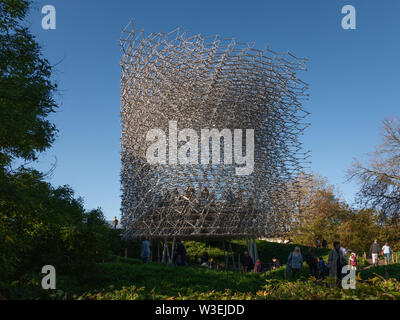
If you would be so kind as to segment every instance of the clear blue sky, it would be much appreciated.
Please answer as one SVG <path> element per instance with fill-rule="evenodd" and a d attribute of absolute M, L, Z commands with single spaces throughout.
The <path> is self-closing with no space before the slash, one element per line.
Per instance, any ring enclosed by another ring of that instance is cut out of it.
<path fill-rule="evenodd" d="M 345 183 L 345 173 L 354 158 L 364 159 L 379 141 L 381 121 L 387 117 L 400 117 L 400 61 L 400 0 L 364 0 L 271 0 L 223 1 L 219 0 L 185 1 L 71 0 L 35 1 L 29 19 L 32 30 L 43 47 L 45 56 L 57 67 L 54 76 L 60 90 L 57 99 L 60 104 L 59 112 L 51 117 L 61 132 L 53 147 L 40 157 L 40 162 L 35 166 L 44 171 L 48 171 L 57 158 L 57 168 L 49 180 L 56 185 L 69 184 L 84 200 L 87 208 L 101 207 L 108 218 L 119 215 L 120 201 L 119 173 L 120 169 L 119 145 L 120 131 L 119 115 L 120 101 L 120 50 L 118 41 L 122 28 L 133 18 L 136 26 L 148 32 L 169 31 L 181 26 L 191 34 L 218 35 L 224 37 L 234 37 L 240 41 L 256 41 L 256 47 L 263 49 L 267 43 L 273 51 L 290 51 L 297 56 L 309 58 L 308 71 L 300 75 L 310 86 L 310 100 L 303 106 L 312 113 L 308 119 L 312 125 L 304 134 L 305 147 L 312 150 L 312 170 L 325 176 L 340 189 L 348 201 L 352 202 L 357 185 Z M 54 5 L 57 11 L 57 30 L 41 30 L 41 7 L 48 4 Z M 343 30 L 341 26 L 341 8 L 348 3 L 356 7 L 357 13 L 357 30 Z"/>

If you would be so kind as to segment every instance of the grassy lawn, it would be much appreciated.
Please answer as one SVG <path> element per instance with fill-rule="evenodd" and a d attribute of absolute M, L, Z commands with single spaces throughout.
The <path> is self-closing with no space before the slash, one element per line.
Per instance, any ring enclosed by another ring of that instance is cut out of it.
<path fill-rule="evenodd" d="M 400 273 L 400 265 L 394 265 L 388 268 L 383 267 L 371 268 L 360 273 L 356 290 L 344 290 L 340 288 L 330 288 L 327 283 L 308 278 L 308 266 L 304 264 L 301 280 L 293 281 L 289 278 L 285 280 L 285 264 L 288 256 L 296 245 L 292 244 L 280 244 L 263 241 L 256 241 L 260 257 L 263 262 L 270 262 L 273 257 L 278 258 L 283 266 L 279 269 L 262 274 L 248 273 L 244 274 L 230 271 L 223 271 L 213 270 L 197 266 L 186 267 L 175 267 L 154 262 L 148 265 L 142 265 L 138 259 L 128 259 L 127 264 L 121 259 L 109 263 L 99 264 L 99 270 L 87 283 L 84 294 L 80 289 L 79 294 L 75 294 L 75 299 L 172 299 L 307 299 L 400 299 L 400 283 L 395 280 L 387 280 L 375 274 L 385 275 L 387 270 L 399 281 Z M 202 242 L 184 241 L 190 262 L 196 253 L 199 257 L 205 251 L 218 262 L 224 262 L 223 246 L 221 242 Z M 238 253 L 242 254 L 247 249 L 245 241 L 231 241 L 236 260 Z M 327 260 L 330 249 L 316 249 L 316 254 Z M 304 257 L 307 250 L 305 246 L 300 246 Z"/>
<path fill-rule="evenodd" d="M 145 265 L 138 258 L 130 258 L 126 259 L 118 256 L 110 256 L 105 263 L 99 263 L 90 275 L 78 281 L 74 276 L 57 275 L 57 290 L 45 297 L 40 289 L 40 277 L 33 281 L 29 280 L 29 285 L 23 288 L 15 287 L 13 297 L 18 298 L 65 299 L 114 300 L 140 300 L 155 299 L 159 300 L 186 299 L 196 300 L 257 299 L 400 299 L 400 264 L 376 267 L 361 271 L 358 275 L 357 286 L 356 290 L 344 290 L 340 288 L 331 288 L 327 282 L 308 277 L 308 266 L 304 264 L 301 278 L 297 281 L 293 281 L 289 278 L 285 279 L 285 265 L 287 257 L 295 246 L 258 241 L 259 254 L 263 262 L 269 262 L 273 257 L 277 257 L 283 265 L 279 269 L 262 274 L 254 273 L 241 273 L 230 271 L 214 270 L 195 265 L 188 267 L 176 267 L 155 262 Z M 207 251 L 217 261 L 223 261 L 223 251 L 220 243 L 185 242 L 190 259 L 196 254 L 201 255 L 203 251 Z M 245 241 L 234 241 L 232 246 L 235 253 L 242 253 L 246 248 Z M 326 259 L 330 249 L 318 249 L 316 253 Z M 302 247 L 302 253 L 305 254 L 306 248 Z"/>
<path fill-rule="evenodd" d="M 363 279 L 367 279 L 374 278 L 378 276 L 379 276 L 390 279 L 391 278 L 395 279 L 399 281 L 400 281 L 400 264 L 393 264 L 385 266 L 387 265 L 373 267 L 366 270 L 362 270 L 360 273 L 361 278 Z"/>
<path fill-rule="evenodd" d="M 88 283 L 85 293 L 75 294 L 72 298 L 76 299 L 105 300 L 135 300 L 154 299 L 159 300 L 188 299 L 192 300 L 203 299 L 211 300 L 240 299 L 302 299 L 306 300 L 315 299 L 400 299 L 400 282 L 396 280 L 387 280 L 382 277 L 376 277 L 366 280 L 358 280 L 356 290 L 346 290 L 339 288 L 330 288 L 327 282 L 305 277 L 297 281 L 291 281 L 283 280 L 281 272 L 283 268 L 272 273 L 260 274 L 248 273 L 244 274 L 232 272 L 220 271 L 199 267 L 176 267 L 152 263 L 148 265 L 121 263 L 106 263 L 99 265 L 99 270 Z M 398 270 L 400 266 L 394 266 Z"/>

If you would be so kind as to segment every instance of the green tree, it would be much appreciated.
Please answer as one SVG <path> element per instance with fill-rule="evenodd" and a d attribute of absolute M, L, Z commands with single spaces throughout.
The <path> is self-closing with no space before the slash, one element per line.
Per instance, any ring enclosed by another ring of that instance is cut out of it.
<path fill-rule="evenodd" d="M 46 59 L 42 57 L 40 46 L 23 22 L 29 9 L 30 1 L 22 0 L 0 0 L 0 7 L 0 168 L 10 164 L 14 158 L 21 158 L 25 160 L 35 160 L 38 153 L 43 151 L 53 143 L 57 131 L 55 127 L 46 117 L 56 110 L 56 105 L 53 95 L 57 87 L 51 80 L 52 67 Z"/>
<path fill-rule="evenodd" d="M 12 163 L 14 159 L 35 160 L 40 152 L 51 146 L 57 132 L 55 126 L 47 118 L 57 107 L 53 97 L 57 87 L 51 80 L 52 68 L 47 60 L 41 56 L 41 48 L 24 25 L 24 21 L 31 1 L 21 0 L 0 0 L 0 285 L 19 279 L 22 275 L 31 272 L 39 273 L 43 265 L 54 265 L 58 272 L 85 275 L 96 261 L 101 261 L 109 251 L 110 229 L 106 223 L 100 209 L 85 211 L 82 200 L 75 197 L 72 188 L 65 186 L 56 188 L 44 180 L 44 175 L 38 171 L 22 167 L 12 170 Z"/>
<path fill-rule="evenodd" d="M 55 266 L 58 272 L 66 274 L 86 275 L 94 267 L 94 263 L 102 260 L 107 255 L 110 248 L 108 240 L 112 231 L 106 222 L 100 209 L 85 211 L 82 200 L 74 197 L 74 192 L 70 187 L 66 186 L 55 188 L 49 183 L 43 180 L 43 176 L 38 171 L 22 169 L 0 180 L 0 234 L 0 279 L 6 280 L 15 279 L 30 271 L 40 272 L 41 266 L 49 264 Z"/>
<path fill-rule="evenodd" d="M 381 228 L 377 221 L 377 216 L 374 210 L 370 209 L 366 209 L 349 213 L 343 221 L 338 229 L 339 238 L 345 247 L 354 251 L 359 254 L 363 254 L 365 252 L 369 255 L 369 248 L 371 244 L 374 239 L 380 239 Z"/>
<path fill-rule="evenodd" d="M 311 175 L 301 174 L 298 178 L 296 183 L 297 193 L 297 209 L 293 220 L 295 221 L 292 227 L 293 232 L 292 235 L 294 242 L 306 245 L 314 246 L 318 238 L 320 240 L 325 239 L 330 243 L 339 239 L 338 228 L 349 212 L 349 208 L 344 202 L 340 201 L 333 186 L 328 184 L 327 179 L 318 175 L 312 174 Z"/>

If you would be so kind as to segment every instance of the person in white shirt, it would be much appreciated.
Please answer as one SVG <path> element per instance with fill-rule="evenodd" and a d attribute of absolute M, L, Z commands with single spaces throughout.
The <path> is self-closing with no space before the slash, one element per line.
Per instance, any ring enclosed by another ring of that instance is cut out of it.
<path fill-rule="evenodd" d="M 390 258 L 392 251 L 392 250 L 388 244 L 389 243 L 385 243 L 385 244 L 382 248 L 383 253 L 386 261 L 386 264 L 390 264 Z"/>

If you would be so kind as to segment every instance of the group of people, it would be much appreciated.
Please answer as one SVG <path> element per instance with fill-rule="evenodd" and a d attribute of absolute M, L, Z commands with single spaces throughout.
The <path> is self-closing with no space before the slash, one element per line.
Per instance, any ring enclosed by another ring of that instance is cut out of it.
<path fill-rule="evenodd" d="M 325 248 L 327 247 L 327 243 L 326 239 L 321 239 L 323 240 L 317 239 L 316 242 L 316 248 Z"/>
<path fill-rule="evenodd" d="M 343 266 L 347 265 L 346 250 L 341 246 L 340 242 L 334 242 L 333 247 L 329 254 L 327 264 L 324 260 L 322 256 L 318 257 L 315 254 L 314 248 L 309 248 L 305 256 L 305 261 L 309 267 L 309 274 L 317 278 L 324 278 L 327 276 L 341 281 Z M 293 279 L 299 278 L 304 262 L 300 247 L 296 246 L 294 251 L 289 254 L 286 266 L 288 271 L 291 273 Z M 354 265 L 357 266 L 357 261 L 354 259 Z M 352 257 L 355 257 L 355 253 L 352 253 Z"/>
<path fill-rule="evenodd" d="M 296 246 L 293 252 L 290 253 L 286 264 L 286 269 L 293 279 L 298 279 L 301 273 L 304 261 L 308 265 L 310 275 L 320 279 L 328 276 L 337 280 L 337 284 L 341 282 L 342 276 L 342 268 L 346 265 L 350 265 L 351 269 L 356 270 L 359 263 L 356 253 L 345 249 L 339 241 L 333 242 L 333 248 L 330 252 L 326 263 L 322 256 L 316 256 L 314 248 L 310 247 L 307 252 L 304 260 L 301 252 L 300 247 Z M 375 239 L 370 248 L 370 253 L 373 265 L 379 264 L 379 255 L 384 255 L 386 264 L 389 264 L 392 250 L 387 242 L 382 248 Z M 248 251 L 244 251 L 244 253 L 240 260 L 242 272 L 264 272 L 265 270 L 259 258 L 254 262 Z M 180 239 L 177 239 L 176 246 L 172 259 L 175 266 L 188 266 L 186 249 Z M 200 265 L 204 267 L 212 268 L 216 267 L 214 259 L 209 257 L 208 253 L 204 252 L 200 258 L 196 254 L 194 258 L 194 264 Z M 148 263 L 151 259 L 151 246 L 149 240 L 144 240 L 142 243 L 141 258 L 144 263 Z M 274 257 L 272 263 L 268 264 L 268 270 L 278 269 L 281 266 L 279 260 Z M 322 247 L 326 246 L 323 242 Z M 351 254 L 348 256 L 348 251 Z"/>
<path fill-rule="evenodd" d="M 379 264 L 379 256 L 380 254 L 384 256 L 384 259 L 386 264 L 390 264 L 390 259 L 392 255 L 392 250 L 387 242 L 386 241 L 385 245 L 381 248 L 376 238 L 370 248 L 370 256 L 372 256 L 372 264 L 375 266 Z"/>
<path fill-rule="evenodd" d="M 215 263 L 214 258 L 211 258 L 207 252 L 205 251 L 199 259 L 198 255 L 196 254 L 194 258 L 194 264 L 202 266 L 202 267 L 215 268 L 217 267 Z"/>
<path fill-rule="evenodd" d="M 357 270 L 359 263 L 356 253 L 348 250 L 346 248 L 342 247 L 340 241 L 333 242 L 333 248 L 329 254 L 327 264 L 324 260 L 322 256 L 318 257 L 315 254 L 314 248 L 309 248 L 305 256 L 305 261 L 309 268 L 309 274 L 318 278 L 324 278 L 328 276 L 337 280 L 338 284 L 342 278 L 342 268 L 346 265 L 350 265 L 350 269 Z M 303 264 L 303 258 L 299 247 L 295 247 L 294 251 L 289 254 L 287 265 L 287 271 L 289 271 L 295 280 L 299 277 Z M 374 242 L 370 248 L 370 255 L 372 258 L 373 265 L 377 265 L 379 262 L 379 255 L 384 255 L 386 264 L 389 264 L 392 250 L 387 242 L 381 249 L 376 239 Z M 350 255 L 348 256 L 349 251 Z"/>
<path fill-rule="evenodd" d="M 257 259 L 255 263 L 254 263 L 252 258 L 249 254 L 248 251 L 244 251 L 244 253 L 242 257 L 241 258 L 241 271 L 244 272 L 254 272 L 258 273 L 266 271 L 265 270 L 262 264 L 260 259 Z M 272 263 L 269 264 L 269 266 L 268 270 L 273 270 L 278 268 L 281 266 L 279 261 L 277 258 L 273 257 L 272 259 Z"/>

